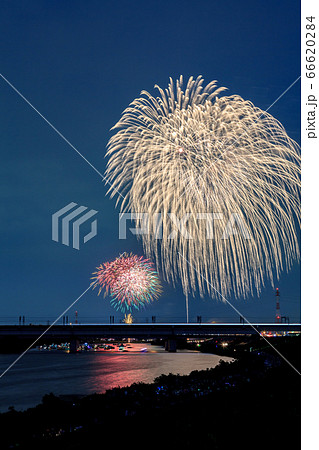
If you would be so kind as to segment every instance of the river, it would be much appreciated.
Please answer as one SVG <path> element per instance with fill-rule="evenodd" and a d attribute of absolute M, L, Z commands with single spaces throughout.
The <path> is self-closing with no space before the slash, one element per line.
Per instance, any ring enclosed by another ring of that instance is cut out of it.
<path fill-rule="evenodd" d="M 0 380 L 0 412 L 6 412 L 10 406 L 14 406 L 16 410 L 24 410 L 40 403 L 44 395 L 50 393 L 57 395 L 85 395 L 95 393 L 103 393 L 107 389 L 115 387 L 125 387 L 137 382 L 151 383 L 158 375 L 171 373 L 185 375 L 194 370 L 201 370 L 214 367 L 218 364 L 220 359 L 227 360 L 232 359 L 193 351 L 181 350 L 174 353 L 168 353 L 161 347 L 143 343 L 126 344 L 125 352 L 120 351 L 80 352 L 74 354 L 56 351 L 46 351 L 32 350 L 25 354 Z M 0 355 L 0 368 L 1 374 L 12 364 L 19 355 Z"/>

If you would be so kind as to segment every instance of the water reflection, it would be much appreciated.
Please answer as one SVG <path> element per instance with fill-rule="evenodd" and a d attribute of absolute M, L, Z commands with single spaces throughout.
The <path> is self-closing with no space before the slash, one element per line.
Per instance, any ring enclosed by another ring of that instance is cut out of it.
<path fill-rule="evenodd" d="M 103 392 L 107 389 L 118 387 L 124 387 L 138 382 L 151 383 L 154 379 L 162 374 L 167 374 L 171 373 L 184 375 L 189 373 L 194 370 L 201 370 L 216 366 L 221 358 L 215 355 L 187 351 L 172 353 L 165 352 L 163 348 L 159 347 L 142 344 L 131 344 L 131 348 L 125 348 L 126 352 L 120 353 L 116 352 L 105 355 L 107 358 L 98 358 L 87 381 L 88 385 L 96 390 L 96 392 Z M 147 351 L 141 352 L 146 347 Z"/>
<path fill-rule="evenodd" d="M 10 405 L 19 410 L 34 406 L 41 402 L 43 396 L 51 392 L 57 395 L 85 395 L 93 393 L 101 393 L 108 389 L 116 387 L 124 387 L 139 382 L 151 383 L 157 377 L 164 373 L 187 374 L 194 370 L 200 370 L 216 366 L 221 358 L 214 355 L 183 351 L 175 353 L 168 353 L 162 348 L 143 343 L 139 344 L 133 343 L 124 346 L 121 352 L 118 347 L 104 351 L 87 351 L 74 354 L 64 352 L 46 351 L 48 352 L 36 351 L 28 352 L 16 365 L 11 368 L 1 380 L 0 403 L 0 411 L 6 411 Z M 16 359 L 16 355 L 0 355 L 0 370 L 3 371 Z M 147 351 L 140 351 L 146 347 Z"/>

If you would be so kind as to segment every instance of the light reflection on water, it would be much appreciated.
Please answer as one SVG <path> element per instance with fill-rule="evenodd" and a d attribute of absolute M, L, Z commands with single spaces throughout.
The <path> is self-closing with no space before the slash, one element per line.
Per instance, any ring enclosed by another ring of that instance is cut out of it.
<path fill-rule="evenodd" d="M 9 406 L 13 406 L 18 410 L 34 406 L 42 401 L 42 396 L 51 392 L 57 395 L 67 395 L 71 394 L 82 395 L 90 394 L 95 392 L 99 393 L 114 387 L 124 387 L 136 382 L 152 383 L 154 379 L 162 374 L 174 373 L 187 374 L 194 370 L 200 370 L 216 366 L 220 359 L 230 360 L 232 358 L 220 358 L 219 356 L 197 352 L 181 351 L 174 353 L 165 352 L 163 348 L 143 343 L 139 344 L 133 343 L 125 353 L 117 351 L 107 352 L 86 352 L 73 354 L 54 352 L 45 352 L 33 351 L 28 353 L 0 379 L 0 412 L 7 411 Z M 0 355 L 0 369 L 1 373 L 16 359 L 18 355 Z M 147 347 L 147 352 L 141 352 L 141 349 Z"/>

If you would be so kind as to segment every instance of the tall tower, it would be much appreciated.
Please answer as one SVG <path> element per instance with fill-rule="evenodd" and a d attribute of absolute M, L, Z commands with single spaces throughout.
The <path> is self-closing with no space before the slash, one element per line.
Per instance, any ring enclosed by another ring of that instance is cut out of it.
<path fill-rule="evenodd" d="M 279 299 L 280 297 L 279 288 L 276 288 L 276 295 L 275 293 L 276 299 L 276 313 L 275 322 L 280 324 L 281 320 L 280 306 Z"/>

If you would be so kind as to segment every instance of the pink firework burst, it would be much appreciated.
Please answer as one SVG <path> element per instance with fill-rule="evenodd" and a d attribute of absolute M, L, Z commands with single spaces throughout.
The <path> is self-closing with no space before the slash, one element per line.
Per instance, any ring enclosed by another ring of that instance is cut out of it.
<path fill-rule="evenodd" d="M 122 311 L 137 309 L 144 307 L 158 297 L 161 291 L 161 287 L 157 272 L 154 269 L 151 261 L 132 254 L 124 253 L 111 262 L 102 263 L 94 274 L 94 288 L 99 287 L 98 295 L 104 290 L 104 297 L 110 294 L 112 306 Z"/>

